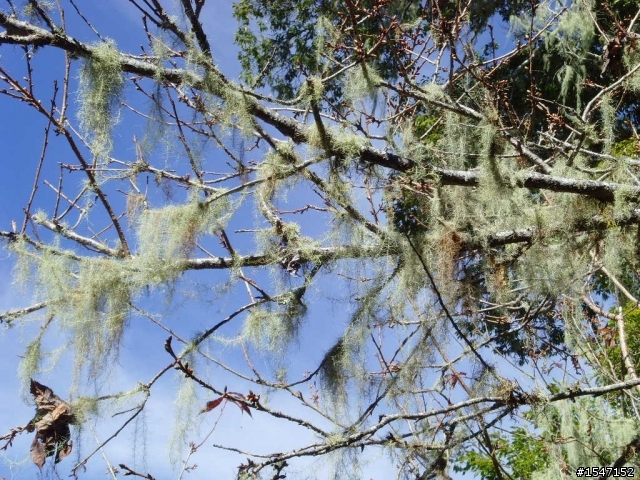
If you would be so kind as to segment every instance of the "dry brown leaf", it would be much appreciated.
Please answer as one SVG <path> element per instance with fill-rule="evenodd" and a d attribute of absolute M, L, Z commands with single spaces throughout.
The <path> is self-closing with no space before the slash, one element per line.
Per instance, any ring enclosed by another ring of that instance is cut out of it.
<path fill-rule="evenodd" d="M 31 458 L 40 469 L 44 464 L 47 457 L 53 456 L 56 464 L 71 453 L 72 449 L 70 426 L 75 420 L 72 407 L 53 393 L 50 388 L 31 379 L 30 391 L 33 396 L 36 406 L 36 414 L 29 424 L 31 430 L 36 429 L 36 434 L 31 446 Z"/>
<path fill-rule="evenodd" d="M 31 445 L 30 450 L 31 457 L 34 463 L 40 468 L 44 465 L 46 456 L 45 453 L 45 449 L 44 444 L 39 441 L 37 435 L 33 441 Z"/>

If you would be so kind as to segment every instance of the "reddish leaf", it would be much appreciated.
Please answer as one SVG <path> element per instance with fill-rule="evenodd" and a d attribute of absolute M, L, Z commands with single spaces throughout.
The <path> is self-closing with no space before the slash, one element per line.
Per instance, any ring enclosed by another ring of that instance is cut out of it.
<path fill-rule="evenodd" d="M 248 413 L 251 418 L 252 416 L 250 409 L 247 406 L 247 405 L 239 401 L 232 399 L 229 400 L 231 401 L 235 404 L 244 412 Z"/>
<path fill-rule="evenodd" d="M 199 413 L 200 414 L 211 411 L 212 410 L 219 406 L 220 404 L 224 399 L 224 397 L 221 397 L 217 399 L 212 401 L 207 402 L 205 406 Z"/>

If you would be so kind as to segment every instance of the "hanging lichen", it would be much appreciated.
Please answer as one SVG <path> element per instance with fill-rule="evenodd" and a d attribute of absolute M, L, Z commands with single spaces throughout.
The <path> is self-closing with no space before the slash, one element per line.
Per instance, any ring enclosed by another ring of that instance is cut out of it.
<path fill-rule="evenodd" d="M 184 454 L 188 441 L 198 435 L 198 423 L 196 420 L 200 403 L 197 396 L 197 387 L 195 382 L 180 373 L 178 379 L 179 385 L 176 396 L 175 404 L 176 408 L 176 417 L 169 447 L 169 457 L 172 464 L 176 465 L 184 458 Z M 196 358 L 193 354 L 189 353 L 183 357 L 183 361 L 189 364 L 190 368 L 195 368 L 195 362 Z"/>
<path fill-rule="evenodd" d="M 43 23 L 40 14 L 30 1 L 24 5 L 23 10 L 23 14 L 32 22 L 38 24 Z M 38 3 L 39 8 L 45 12 L 49 14 L 54 11 L 55 7 L 55 3 L 50 1 L 44 1 L 40 0 Z"/>
<path fill-rule="evenodd" d="M 169 206 L 162 209 L 143 211 L 139 224 L 139 250 L 132 258 L 118 259 L 99 257 L 80 258 L 58 247 L 52 247 L 36 252 L 26 242 L 13 242 L 12 247 L 17 254 L 16 278 L 28 283 L 37 300 L 47 300 L 49 312 L 63 331 L 68 333 L 75 360 L 75 374 L 77 379 L 96 379 L 110 372 L 109 365 L 113 365 L 129 318 L 131 301 L 146 286 L 160 285 L 178 278 L 184 270 L 183 262 L 195 246 L 196 241 L 204 232 L 212 232 L 222 227 L 233 212 L 227 199 L 223 197 L 215 201 L 205 202 L 194 200 L 182 206 Z M 25 378 L 38 370 L 43 354 L 39 340 L 29 346 L 22 368 Z"/>
<path fill-rule="evenodd" d="M 282 298 L 277 305 L 266 305 L 251 310 L 244 324 L 243 338 L 248 338 L 257 348 L 265 348 L 280 357 L 297 337 L 297 333 L 306 313 L 306 307 L 291 295 Z"/>
<path fill-rule="evenodd" d="M 532 480 L 555 478 L 564 478 L 564 474 L 557 477 L 556 472 L 575 472 L 578 467 L 594 465 L 610 465 L 621 455 L 637 434 L 637 424 L 631 419 L 624 416 L 618 411 L 613 411 L 600 397 L 558 401 L 535 413 L 549 456 L 549 464 L 545 470 L 536 472 L 531 476 Z"/>
<path fill-rule="evenodd" d="M 387 310 L 384 300 L 379 297 L 389 285 L 389 281 L 381 276 L 376 284 L 365 289 L 356 309 L 351 316 L 350 322 L 342 335 L 326 353 L 321 363 L 320 376 L 324 391 L 328 393 L 332 406 L 340 408 L 347 404 L 347 393 L 350 388 L 360 389 L 362 395 L 369 384 L 367 377 L 366 360 L 366 342 L 369 338 L 372 326 L 377 322 L 382 322 Z"/>
<path fill-rule="evenodd" d="M 140 284 L 143 277 L 148 283 L 157 285 L 177 278 L 183 271 L 182 263 L 193 250 L 199 237 L 207 232 L 211 233 L 224 227 L 226 223 L 233 213 L 233 208 L 225 196 L 215 201 L 205 202 L 194 199 L 183 205 L 170 205 L 160 209 L 152 209 L 144 211 L 141 215 L 138 231 L 138 254 L 131 260 L 140 279 L 136 280 Z"/>
<path fill-rule="evenodd" d="M 614 130 L 616 115 L 615 106 L 613 105 L 613 101 L 610 96 L 605 94 L 601 101 L 600 108 L 602 119 L 602 130 L 601 137 L 603 140 L 603 153 L 607 154 L 611 153 L 612 145 L 615 137 Z"/>
<path fill-rule="evenodd" d="M 640 68 L 637 67 L 640 65 L 640 52 L 634 46 L 638 41 L 636 37 L 636 41 L 629 41 L 627 48 L 624 49 L 623 56 L 623 62 L 628 72 L 630 72 L 635 69 L 635 72 L 628 77 L 625 82 L 625 86 L 630 90 L 634 92 L 640 92 Z"/>
<path fill-rule="evenodd" d="M 84 64 L 80 72 L 79 83 L 79 105 L 78 116 L 82 129 L 88 137 L 92 151 L 95 157 L 101 159 L 108 157 L 112 148 L 112 140 L 111 135 L 113 128 L 119 121 L 118 111 L 120 99 L 124 86 L 124 79 L 121 68 L 120 54 L 117 49 L 114 42 L 110 40 L 99 44 L 92 48 L 92 55 Z"/>
<path fill-rule="evenodd" d="M 109 359 L 115 358 L 126 323 L 132 292 L 126 270 L 118 261 L 102 258 L 87 258 L 75 260 L 71 254 L 62 250 L 51 249 L 36 255 L 29 251 L 25 244 L 18 248 L 19 268 L 21 272 L 31 272 L 30 286 L 34 293 L 36 299 L 48 298 L 48 313 L 57 320 L 59 326 L 68 333 L 74 352 L 76 377 L 96 378 L 108 372 L 107 364 Z M 22 368 L 23 375 L 33 375 L 39 367 L 42 353 L 39 339 L 29 346 Z"/>
<path fill-rule="evenodd" d="M 576 108 L 580 108 L 582 103 L 581 96 L 584 81 L 587 77 L 587 70 L 585 66 L 585 52 L 589 52 L 595 33 L 595 25 L 591 18 L 593 2 L 572 2 L 558 19 L 553 28 L 545 30 L 544 26 L 552 22 L 557 12 L 556 5 L 551 2 L 545 1 L 535 7 L 532 18 L 525 14 L 513 15 L 510 19 L 511 31 L 518 38 L 524 38 L 531 30 L 536 31 L 544 30 L 542 38 L 544 42 L 542 64 L 546 71 L 555 71 L 556 80 L 560 86 L 559 99 L 565 102 L 574 95 Z M 559 66 L 558 60 L 562 61 Z"/>
<path fill-rule="evenodd" d="M 43 356 L 42 345 L 42 337 L 39 335 L 36 339 L 29 343 L 25 349 L 20 363 L 19 370 L 20 377 L 24 385 L 40 371 Z"/>
<path fill-rule="evenodd" d="M 351 68 L 348 72 L 345 81 L 345 97 L 348 101 L 353 103 L 368 97 L 372 101 L 375 103 L 379 84 L 382 80 L 373 65 L 364 63 Z"/>
<path fill-rule="evenodd" d="M 70 329 L 73 341 L 76 364 L 82 367 L 88 365 L 89 378 L 96 378 L 105 373 L 107 362 L 117 356 L 129 313 L 132 292 L 122 269 L 117 263 L 109 259 L 88 259 L 81 262 L 76 287 L 69 297 L 67 310 L 62 326 Z"/>

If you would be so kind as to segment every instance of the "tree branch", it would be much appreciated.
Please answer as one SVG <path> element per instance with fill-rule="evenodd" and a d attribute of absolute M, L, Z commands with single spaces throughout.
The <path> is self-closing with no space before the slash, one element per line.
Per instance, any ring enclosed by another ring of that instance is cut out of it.
<path fill-rule="evenodd" d="M 156 64 L 140 60 L 120 52 L 120 64 L 123 71 L 149 78 L 174 83 L 179 85 L 188 84 L 195 88 L 223 98 L 231 92 L 243 96 L 250 114 L 270 125 L 297 144 L 309 143 L 311 129 L 304 124 L 272 110 L 248 95 L 240 88 L 235 86 L 214 67 L 210 66 L 206 76 L 182 69 L 161 67 Z M 613 202 L 616 192 L 621 189 L 628 191 L 630 200 L 640 200 L 640 187 L 608 182 L 584 179 L 573 179 L 532 172 L 526 172 L 513 179 L 514 185 L 522 188 L 539 189 L 576 194 L 607 202 Z M 23 36 L 9 36 L 0 33 L 0 44 L 5 43 L 40 46 L 48 45 L 63 49 L 72 54 L 86 58 L 93 57 L 94 48 L 61 33 L 54 34 L 26 22 L 20 21 L 0 12 L 0 26 L 17 28 L 27 34 Z M 398 171 L 407 171 L 416 165 L 416 161 L 391 153 L 381 151 L 371 146 L 365 146 L 360 149 L 359 156 L 360 161 L 389 168 Z M 426 169 L 426 174 L 432 174 L 442 185 L 477 186 L 479 181 L 479 173 L 475 171 L 454 170 L 422 164 Z M 469 108 L 458 104 L 456 109 L 461 109 L 469 115 Z M 336 145 L 331 137 L 330 132 L 326 132 L 329 144 Z M 515 146 L 521 150 L 525 147 L 518 141 Z M 328 156 L 342 152 L 327 152 Z"/>

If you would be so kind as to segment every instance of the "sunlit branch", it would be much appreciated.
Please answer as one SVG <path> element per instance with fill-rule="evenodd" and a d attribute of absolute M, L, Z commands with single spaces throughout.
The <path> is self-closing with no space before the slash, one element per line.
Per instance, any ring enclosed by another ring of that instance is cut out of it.
<path fill-rule="evenodd" d="M 524 172 L 512 180 L 516 187 L 546 189 L 552 191 L 577 194 L 612 203 L 616 191 L 622 188 L 630 189 L 633 198 L 640 198 L 640 187 L 632 187 L 611 182 L 602 182 L 585 179 L 574 179 L 531 172 Z M 212 94 L 223 95 L 219 88 L 227 88 L 242 95 L 242 89 L 235 87 L 216 69 L 211 67 L 209 74 L 213 76 L 220 87 L 210 88 L 205 78 L 193 72 L 177 68 L 163 68 L 151 63 L 135 59 L 125 54 L 120 54 L 120 64 L 123 71 L 156 79 L 160 78 L 179 85 L 186 82 Z M 14 36 L 0 35 L 0 44 L 5 43 L 40 46 L 49 45 L 61 48 L 81 57 L 91 58 L 95 49 L 63 34 L 55 36 L 46 30 L 12 18 L 0 12 L 0 26 L 10 26 L 28 32 L 28 36 Z M 249 113 L 272 126 L 296 143 L 308 143 L 310 134 L 309 127 L 269 109 L 254 99 L 246 98 Z M 415 165 L 414 161 L 389 152 L 383 152 L 370 146 L 365 146 L 360 149 L 359 157 L 362 161 L 405 172 Z M 438 167 L 430 167 L 431 173 L 444 185 L 477 186 L 479 179 L 477 172 L 451 170 Z M 482 121 L 483 116 L 472 109 L 459 103 L 455 105 L 429 99 L 435 105 Z M 518 140 L 514 140 L 514 145 L 528 155 L 524 150 L 525 146 Z M 338 152 L 326 152 L 332 154 Z"/>

